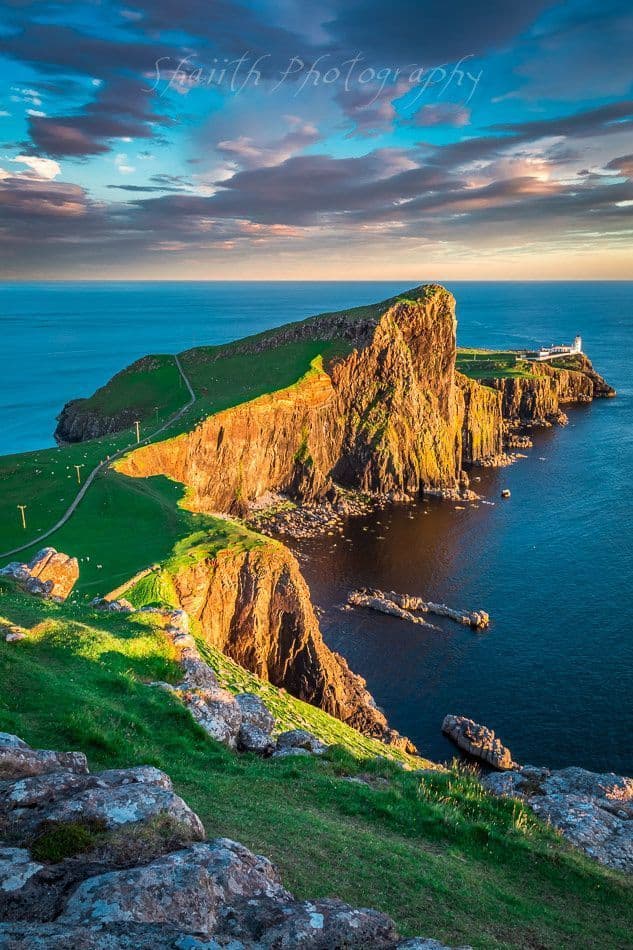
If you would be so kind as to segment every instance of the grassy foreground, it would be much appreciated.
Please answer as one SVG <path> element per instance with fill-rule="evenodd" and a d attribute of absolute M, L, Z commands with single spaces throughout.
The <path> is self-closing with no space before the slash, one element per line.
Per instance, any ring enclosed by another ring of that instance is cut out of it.
<path fill-rule="evenodd" d="M 202 817 L 209 835 L 228 835 L 271 857 L 280 868 L 286 884 L 300 896 L 337 896 L 354 904 L 378 907 L 393 915 L 405 935 L 419 933 L 480 948 L 515 947 L 535 948 L 584 947 L 621 948 L 628 946 L 633 926 L 632 883 L 584 858 L 535 820 L 521 804 L 487 797 L 472 776 L 455 771 L 414 773 L 378 756 L 386 747 L 359 735 L 323 713 L 262 682 L 212 650 L 206 652 L 224 684 L 235 691 L 250 689 L 262 694 L 285 729 L 303 724 L 335 747 L 324 761 L 310 759 L 263 761 L 252 755 L 235 755 L 207 737 L 175 698 L 146 684 L 155 679 L 177 682 L 179 675 L 170 643 L 148 621 L 100 614 L 81 607 L 47 605 L 19 594 L 7 582 L 0 584 L 0 616 L 31 629 L 28 639 L 13 645 L 0 640 L 0 730 L 17 732 L 34 746 L 84 750 L 94 769 L 148 763 L 168 771 L 178 790 Z"/>

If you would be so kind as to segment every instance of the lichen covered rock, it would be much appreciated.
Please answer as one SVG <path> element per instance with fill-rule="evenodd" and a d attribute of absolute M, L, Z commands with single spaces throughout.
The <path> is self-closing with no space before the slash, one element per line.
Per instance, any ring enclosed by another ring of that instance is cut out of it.
<path fill-rule="evenodd" d="M 12 578 L 23 590 L 34 595 L 55 600 L 60 602 L 66 600 L 79 577 L 79 568 L 77 559 L 58 552 L 52 547 L 42 548 L 27 564 L 12 562 L 0 570 L 0 574 Z"/>
<path fill-rule="evenodd" d="M 402 946 L 392 919 L 372 909 L 355 909 L 335 899 L 298 902 L 284 887 L 271 861 L 224 837 L 202 842 L 203 830 L 199 818 L 172 792 L 169 778 L 154 768 L 116 769 L 95 775 L 61 772 L 32 777 L 28 771 L 3 784 L 0 808 L 0 837 L 6 828 L 13 839 L 9 845 L 0 841 L 0 946 L 5 950 L 165 950 L 203 950 L 224 947 L 236 950 L 328 950 L 332 948 L 394 950 Z M 45 819 L 46 835 L 59 834 L 83 829 L 82 847 L 75 854 L 51 854 L 34 861 L 27 842 L 43 851 L 43 837 L 34 836 L 34 820 L 4 822 L 8 814 L 18 818 L 26 812 Z M 158 792 L 170 794 L 164 814 L 179 830 L 177 846 L 173 836 L 150 835 L 159 817 L 148 805 L 142 815 L 137 809 L 137 790 L 151 803 Z M 125 827 L 125 846 L 109 832 L 107 818 L 118 814 Z M 244 704 L 253 721 L 266 722 L 265 714 L 250 697 Z M 2 748 L 29 749 L 17 737 L 9 736 Z"/>
<path fill-rule="evenodd" d="M 486 789 L 494 794 L 525 800 L 537 815 L 557 828 L 569 841 L 600 862 L 617 870 L 633 873 L 633 779 L 611 773 L 594 773 L 577 767 L 555 770 L 526 766 L 500 775 L 482 776 L 482 783 Z"/>

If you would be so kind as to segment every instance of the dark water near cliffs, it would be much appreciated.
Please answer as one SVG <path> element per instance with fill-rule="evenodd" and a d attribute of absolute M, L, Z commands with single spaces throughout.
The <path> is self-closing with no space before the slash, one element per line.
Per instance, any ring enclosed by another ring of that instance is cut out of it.
<path fill-rule="evenodd" d="M 324 607 L 323 627 L 327 639 L 366 680 L 393 723 L 432 757 L 451 757 L 453 749 L 439 734 L 445 712 L 465 713 L 494 727 L 519 760 L 556 765 L 573 764 L 633 773 L 633 517 L 631 504 L 633 371 L 633 283 L 452 283 L 458 301 L 459 343 L 496 347 L 567 341 L 580 332 L 596 366 L 618 390 L 618 399 L 571 411 L 569 427 L 540 433 L 527 459 L 499 472 L 482 472 L 481 492 L 496 504 L 458 511 L 453 505 L 396 506 L 371 518 L 351 520 L 345 534 L 352 543 L 334 539 L 304 542 L 298 550 L 316 602 Z M 0 290 L 0 328 L 4 355 L 0 389 L 0 452 L 23 451 L 51 444 L 54 416 L 67 398 L 88 394 L 121 367 L 147 352 L 174 351 L 198 344 L 222 342 L 317 312 L 380 299 L 405 288 L 406 284 L 119 284 L 4 285 Z M 494 620 L 490 631 L 480 635 L 446 622 L 441 634 L 368 612 L 341 613 L 336 607 L 351 588 L 366 584 L 416 593 L 457 606 L 487 608 Z M 512 490 L 509 502 L 499 500 L 501 487 Z"/>

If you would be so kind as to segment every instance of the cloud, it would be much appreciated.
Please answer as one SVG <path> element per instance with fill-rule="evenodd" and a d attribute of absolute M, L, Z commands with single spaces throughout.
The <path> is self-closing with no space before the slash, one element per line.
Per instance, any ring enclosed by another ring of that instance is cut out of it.
<path fill-rule="evenodd" d="M 352 124 L 350 135 L 372 136 L 392 128 L 396 117 L 394 102 L 410 92 L 411 86 L 406 80 L 388 82 L 383 85 L 379 82 L 366 85 L 357 83 L 344 85 L 339 88 L 335 97 L 345 116 Z"/>
<path fill-rule="evenodd" d="M 633 179 L 633 154 L 629 154 L 623 156 L 617 157 L 608 162 L 605 167 L 608 170 L 617 172 L 618 175 L 624 176 L 630 179 Z"/>
<path fill-rule="evenodd" d="M 503 124 L 492 126 L 493 131 L 508 132 L 520 137 L 534 139 L 550 135 L 578 137 L 620 131 L 633 125 L 633 99 L 614 102 L 592 109 L 550 118 Z"/>
<path fill-rule="evenodd" d="M 341 0 L 336 5 L 336 13 L 325 26 L 333 41 L 345 50 L 357 50 L 384 67 L 414 63 L 427 66 L 450 61 L 469 55 L 477 55 L 506 43 L 532 23 L 548 4 L 545 0 L 523 0 L 519 3 L 508 3 L 504 0 L 489 0 L 485 4 L 474 5 L 466 0 L 455 0 L 450 4 L 437 0 L 396 0 L 388 4 L 381 0 Z"/>
<path fill-rule="evenodd" d="M 295 116 L 289 115 L 284 117 L 285 121 L 290 127 L 290 131 L 276 140 L 261 144 L 251 137 L 243 135 L 235 139 L 226 139 L 218 142 L 216 149 L 224 157 L 234 162 L 242 168 L 253 168 L 265 166 L 277 165 L 303 149 L 318 142 L 321 137 L 317 127 Z"/>
<path fill-rule="evenodd" d="M 172 121 L 165 116 L 153 114 L 154 99 L 138 82 L 125 79 L 116 79 L 105 84 L 97 90 L 95 99 L 88 103 L 81 111 L 74 115 L 44 117 L 32 116 L 29 125 L 32 141 L 37 148 L 53 156 L 85 156 L 103 154 L 111 149 L 111 139 L 153 138 L 157 136 L 157 127 L 171 125 Z"/>
<path fill-rule="evenodd" d="M 440 102 L 422 106 L 412 118 L 412 124 L 423 127 L 447 126 L 454 127 L 462 127 L 470 124 L 471 113 L 468 107 L 454 103 L 444 103 Z"/>
<path fill-rule="evenodd" d="M 52 180 L 60 174 L 61 170 L 59 165 L 56 161 L 46 158 L 30 155 L 19 155 L 11 161 L 26 165 L 34 174 L 38 178 L 48 180 Z"/>

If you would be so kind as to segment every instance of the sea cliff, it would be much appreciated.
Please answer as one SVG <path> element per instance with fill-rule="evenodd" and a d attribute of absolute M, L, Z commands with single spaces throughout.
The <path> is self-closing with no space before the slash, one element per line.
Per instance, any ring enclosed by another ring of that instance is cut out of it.
<path fill-rule="evenodd" d="M 198 511 L 242 511 L 267 491 L 283 491 L 302 501 L 325 497 L 335 484 L 367 492 L 416 494 L 426 490 L 455 489 L 459 484 L 465 464 L 500 447 L 502 435 L 500 404 L 493 394 L 475 382 L 459 378 L 455 370 L 456 328 L 453 297 L 446 290 L 432 285 L 417 299 L 399 301 L 383 314 L 366 344 L 324 368 L 318 364 L 294 386 L 206 418 L 190 433 L 134 451 L 116 465 L 121 472 L 139 478 L 163 473 L 184 483 L 189 489 L 187 505 Z"/>
<path fill-rule="evenodd" d="M 428 492 L 454 494 L 467 490 L 469 465 L 502 458 L 509 424 L 547 424 L 562 418 L 562 404 L 589 401 L 607 388 L 588 363 L 578 370 L 528 363 L 523 378 L 476 380 L 457 372 L 455 301 L 447 290 L 433 284 L 396 301 L 376 320 L 363 310 L 359 321 L 328 316 L 277 331 L 274 339 L 286 341 L 287 334 L 344 332 L 357 343 L 353 350 L 324 364 L 319 356 L 296 384 L 207 416 L 190 430 L 173 438 L 139 447 L 115 463 L 119 472 L 138 479 L 162 474 L 187 486 L 183 506 L 194 512 L 243 516 L 272 491 L 306 504 L 336 499 L 342 487 L 381 497 L 409 497 Z M 365 733 L 394 742 L 407 742 L 391 731 L 359 677 L 323 643 L 306 584 L 291 553 L 279 544 L 267 544 L 245 553 L 228 550 L 180 566 L 172 576 L 179 604 L 199 621 L 207 641 L 259 676 L 330 712 Z M 244 342 L 262 353 L 272 342 L 266 337 Z"/>
<path fill-rule="evenodd" d="M 243 545 L 233 545 L 217 552 L 208 552 L 203 545 L 189 549 L 186 555 L 166 564 L 154 578 L 154 588 L 170 589 L 172 602 L 184 610 L 199 626 L 200 635 L 204 641 L 262 679 L 287 690 L 296 697 L 315 705 L 361 732 L 410 752 L 416 751 L 411 742 L 390 728 L 383 713 L 376 707 L 363 679 L 350 670 L 344 658 L 329 649 L 323 640 L 307 586 L 294 556 L 285 546 L 275 540 L 261 539 L 246 550 Z M 133 584 L 115 592 L 140 603 Z"/>

